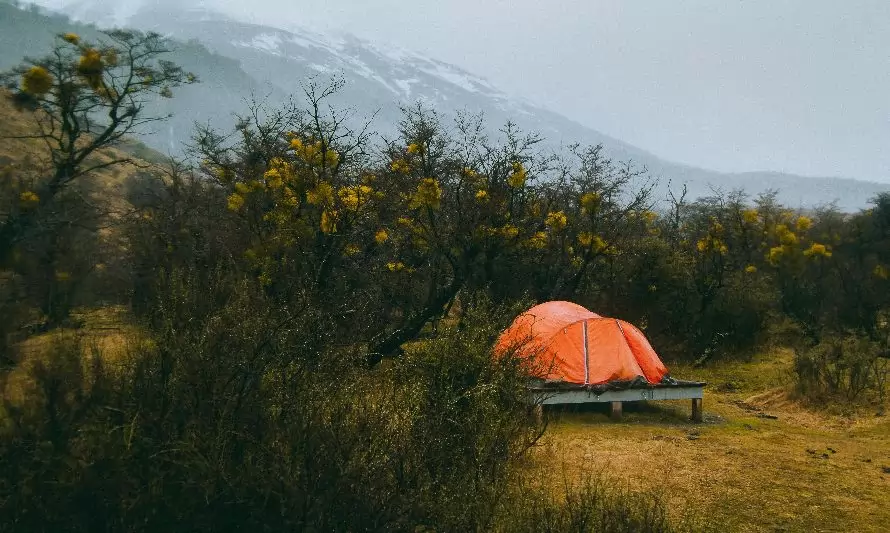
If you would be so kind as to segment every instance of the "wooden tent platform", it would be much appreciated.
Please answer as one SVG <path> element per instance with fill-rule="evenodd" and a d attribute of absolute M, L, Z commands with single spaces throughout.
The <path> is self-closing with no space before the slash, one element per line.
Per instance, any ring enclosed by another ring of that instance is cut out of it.
<path fill-rule="evenodd" d="M 692 403 L 692 419 L 696 422 L 702 422 L 702 412 L 703 390 L 707 383 L 675 380 L 672 379 L 663 383 L 653 385 L 646 383 L 622 383 L 592 386 L 561 383 L 550 383 L 539 381 L 530 384 L 529 390 L 538 406 L 546 405 L 592 403 L 611 403 L 611 414 L 613 419 L 621 419 L 623 402 L 634 401 L 675 400 L 690 399 Z"/>

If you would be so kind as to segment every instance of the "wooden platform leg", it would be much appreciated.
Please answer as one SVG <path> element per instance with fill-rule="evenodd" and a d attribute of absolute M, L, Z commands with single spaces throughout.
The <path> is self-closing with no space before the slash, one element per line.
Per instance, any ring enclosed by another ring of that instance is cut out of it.
<path fill-rule="evenodd" d="M 612 401 L 611 404 L 611 418 L 614 420 L 619 420 L 622 418 L 623 404 L 621 401 Z"/>
<path fill-rule="evenodd" d="M 695 422 L 702 422 L 702 398 L 692 398 L 692 420 Z"/>

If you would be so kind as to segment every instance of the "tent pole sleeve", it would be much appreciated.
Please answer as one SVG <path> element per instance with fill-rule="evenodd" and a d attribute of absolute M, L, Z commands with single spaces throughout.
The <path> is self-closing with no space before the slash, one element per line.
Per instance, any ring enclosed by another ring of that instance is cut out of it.
<path fill-rule="evenodd" d="M 589 384 L 589 358 L 588 335 L 588 327 L 587 320 L 583 320 L 583 342 L 584 364 L 585 379 L 584 383 L 585 385 Z"/>

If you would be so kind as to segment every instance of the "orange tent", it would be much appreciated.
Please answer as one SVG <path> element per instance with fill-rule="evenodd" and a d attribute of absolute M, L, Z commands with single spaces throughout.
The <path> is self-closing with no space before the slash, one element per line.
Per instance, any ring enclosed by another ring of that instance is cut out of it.
<path fill-rule="evenodd" d="M 616 381 L 630 381 L 642 379 L 651 384 L 660 383 L 668 371 L 641 331 L 626 321 L 600 316 L 574 303 L 563 301 L 551 301 L 533 307 L 515 319 L 509 328 L 503 332 L 496 345 L 495 352 L 501 354 L 517 349 L 519 356 L 527 357 L 535 368 L 534 372 L 547 380 L 587 385 L 598 385 Z"/>

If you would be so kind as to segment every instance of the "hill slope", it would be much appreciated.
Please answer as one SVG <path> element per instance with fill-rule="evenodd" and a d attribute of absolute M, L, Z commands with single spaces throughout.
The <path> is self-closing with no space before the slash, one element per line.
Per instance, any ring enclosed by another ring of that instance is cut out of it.
<path fill-rule="evenodd" d="M 240 22 L 206 10 L 179 7 L 183 2 L 158 2 L 124 12 L 113 3 L 90 1 L 69 2 L 67 12 L 81 20 L 95 21 L 103 25 L 126 25 L 158 31 L 178 41 L 176 53 L 170 58 L 198 74 L 205 83 L 178 91 L 175 99 L 158 104 L 160 111 L 174 112 L 174 119 L 145 139 L 147 143 L 173 154 L 192 136 L 194 122 L 224 126 L 232 124 L 232 113 L 245 110 L 247 99 L 255 94 L 275 106 L 300 90 L 300 85 L 312 76 L 342 74 L 348 84 L 339 96 L 339 103 L 356 109 L 356 120 L 378 113 L 373 127 L 382 134 L 391 133 L 399 118 L 399 106 L 420 100 L 446 115 L 457 111 L 482 112 L 494 130 L 511 119 L 525 130 L 537 131 L 547 138 L 552 149 L 569 143 L 602 144 L 611 158 L 645 166 L 660 182 L 659 196 L 665 195 L 668 184 L 675 190 L 686 183 L 692 198 L 710 194 L 713 189 L 743 189 L 752 195 L 771 189 L 779 189 L 779 200 L 793 207 L 810 207 L 835 201 L 842 210 L 861 209 L 876 193 L 890 189 L 890 185 L 840 178 L 811 178 L 772 172 L 722 173 L 669 162 L 536 105 L 511 97 L 483 79 L 454 66 L 412 52 L 368 43 L 349 35 L 320 35 L 305 29 L 290 31 Z M 0 4 L 4 11 L 0 25 L 1 68 L 8 67 L 11 60 L 46 46 L 50 34 L 73 26 L 61 17 L 22 11 Z"/>

